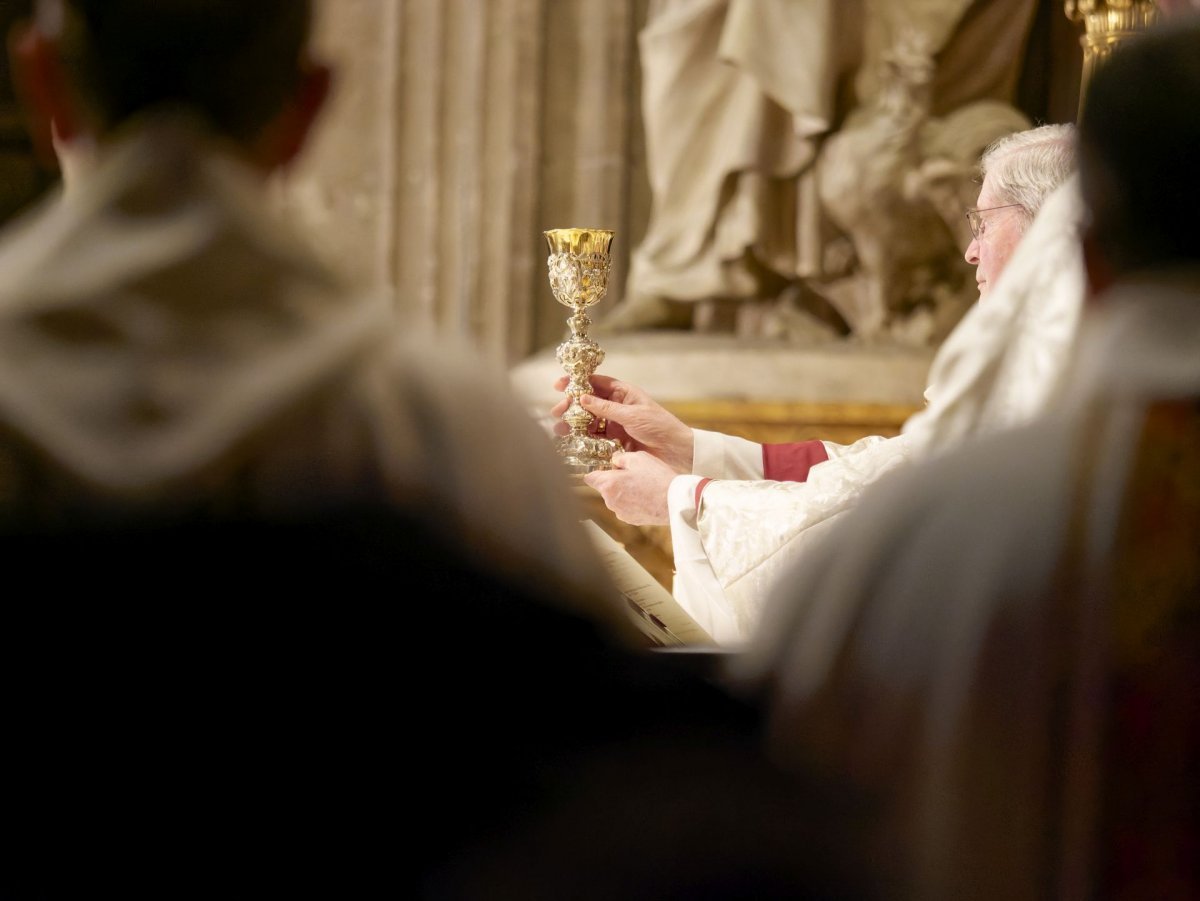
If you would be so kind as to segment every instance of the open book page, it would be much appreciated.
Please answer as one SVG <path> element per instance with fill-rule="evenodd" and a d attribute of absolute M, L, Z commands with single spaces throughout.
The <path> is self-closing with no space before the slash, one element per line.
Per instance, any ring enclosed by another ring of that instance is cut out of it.
<path fill-rule="evenodd" d="M 592 520 L 584 520 L 584 525 L 598 550 L 602 560 L 618 589 L 630 604 L 636 614 L 648 621 L 641 623 L 643 630 L 653 638 L 656 632 L 664 645 L 715 645 L 713 639 L 678 603 L 672 595 L 619 543 Z"/>

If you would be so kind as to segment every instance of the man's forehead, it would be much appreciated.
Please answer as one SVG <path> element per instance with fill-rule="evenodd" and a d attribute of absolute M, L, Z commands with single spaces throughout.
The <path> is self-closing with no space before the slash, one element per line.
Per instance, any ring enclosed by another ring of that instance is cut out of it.
<path fill-rule="evenodd" d="M 976 208 L 983 209 L 998 205 L 993 191 L 991 185 L 991 175 L 985 177 L 978 195 Z"/>

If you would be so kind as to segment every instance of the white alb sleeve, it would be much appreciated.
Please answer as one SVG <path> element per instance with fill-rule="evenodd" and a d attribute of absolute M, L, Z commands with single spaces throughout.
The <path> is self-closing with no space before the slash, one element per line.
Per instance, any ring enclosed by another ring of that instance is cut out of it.
<path fill-rule="evenodd" d="M 759 480 L 764 478 L 762 445 L 739 437 L 693 428 L 694 446 L 692 474 L 716 479 Z"/>
<path fill-rule="evenodd" d="M 741 644 L 745 638 L 734 616 L 732 606 L 711 568 L 696 526 L 695 492 L 703 477 L 692 475 L 681 475 L 673 479 L 668 492 L 669 517 L 675 573 L 672 593 L 679 604 L 719 645 L 728 647 Z"/>

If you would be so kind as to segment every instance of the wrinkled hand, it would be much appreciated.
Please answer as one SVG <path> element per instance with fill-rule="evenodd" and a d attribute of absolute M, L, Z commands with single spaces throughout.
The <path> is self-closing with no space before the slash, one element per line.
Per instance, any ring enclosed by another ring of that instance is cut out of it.
<path fill-rule="evenodd" d="M 668 465 L 676 473 L 691 473 L 693 460 L 694 442 L 692 430 L 678 418 L 662 407 L 639 387 L 603 375 L 592 375 L 591 380 L 594 394 L 580 397 L 581 406 L 600 420 L 607 420 L 606 436 L 617 440 L 627 452 L 645 451 Z M 551 411 L 552 417 L 561 418 L 570 401 L 565 397 Z M 564 376 L 556 382 L 555 390 L 564 391 L 569 379 Z M 555 425 L 556 434 L 566 434 L 570 427 L 560 422 Z"/>
<path fill-rule="evenodd" d="M 663 461 L 646 452 L 618 452 L 612 459 L 613 469 L 595 471 L 584 475 L 584 482 L 597 490 L 610 510 L 621 520 L 632 525 L 664 525 L 669 522 L 668 489 L 677 473 Z"/>

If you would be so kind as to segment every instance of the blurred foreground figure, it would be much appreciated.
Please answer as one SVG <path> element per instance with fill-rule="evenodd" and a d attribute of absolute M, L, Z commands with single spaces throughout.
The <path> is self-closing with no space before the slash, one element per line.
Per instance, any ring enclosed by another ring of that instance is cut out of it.
<path fill-rule="evenodd" d="M 95 149 L 70 188 L 11 229 L 0 245 L 0 523 L 22 528 L 52 528 L 154 517 L 287 517 L 334 502 L 422 508 L 470 554 L 536 578 L 543 572 L 583 585 L 603 584 L 567 489 L 545 441 L 476 356 L 397 319 L 390 296 L 349 293 L 285 225 L 268 215 L 264 179 L 299 154 L 328 91 L 329 72 L 309 56 L 310 3 L 293 1 L 193 3 L 182 0 L 43 0 L 13 59 L 38 141 Z"/>
<path fill-rule="evenodd" d="M 389 510 L 332 509 L 308 519 L 135 526 L 106 533 L 67 532 L 55 544 L 65 565 L 47 570 L 33 559 L 42 544 L 29 536 L 6 536 L 6 575 L 18 584 L 37 584 L 41 594 L 0 610 L 5 769 L 0 781 L 0 897 L 7 901 L 63 901 L 111 894 L 125 899 L 300 898 L 420 898 L 426 901 L 740 899 L 867 901 L 852 884 L 854 854 L 830 819 L 856 816 L 854 801 L 834 786 L 784 777 L 762 754 L 760 716 L 672 658 L 627 649 L 587 618 L 563 610 L 553 586 L 508 577 L 468 559 L 429 526 L 428 517 Z M 142 587 L 133 574 L 180 574 L 179 585 Z"/>
<path fill-rule="evenodd" d="M 1089 221 L 1082 243 L 1093 303 L 1062 403 L 1030 426 L 979 441 L 881 484 L 828 535 L 820 551 L 781 582 L 745 671 L 763 681 L 772 703 L 771 746 L 778 758 L 850 779 L 875 799 L 879 809 L 869 836 L 874 859 L 890 862 L 883 883 L 890 897 L 919 899 L 1200 898 L 1200 331 L 1200 190 L 1192 172 L 1200 150 L 1200 21 L 1193 17 L 1146 35 L 1114 55 L 1091 84 L 1081 134 L 1082 185 Z"/>

